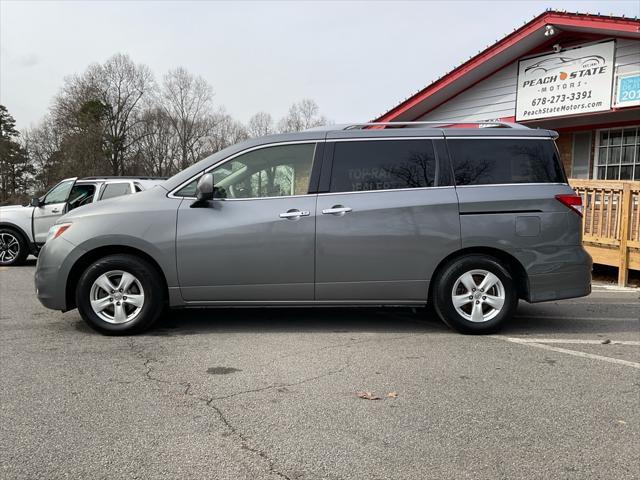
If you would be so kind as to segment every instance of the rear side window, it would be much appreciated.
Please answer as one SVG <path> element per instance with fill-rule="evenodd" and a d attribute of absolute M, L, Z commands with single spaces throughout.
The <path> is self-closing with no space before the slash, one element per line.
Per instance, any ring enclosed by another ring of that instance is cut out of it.
<path fill-rule="evenodd" d="M 434 187 L 436 164 L 432 140 L 376 140 L 374 141 L 358 141 L 336 142 L 331 177 L 330 192 L 372 191 L 383 190 L 428 187 Z"/>
<path fill-rule="evenodd" d="M 552 140 L 523 139 L 449 139 L 448 144 L 451 155 L 456 185 L 479 185 L 525 183 L 566 183 L 566 178 L 559 161 L 557 151 Z"/>
<path fill-rule="evenodd" d="M 109 183 L 111 184 L 106 184 L 101 195 L 100 199 L 105 200 L 119 196 L 126 195 L 131 193 L 130 184 L 128 183 Z"/>

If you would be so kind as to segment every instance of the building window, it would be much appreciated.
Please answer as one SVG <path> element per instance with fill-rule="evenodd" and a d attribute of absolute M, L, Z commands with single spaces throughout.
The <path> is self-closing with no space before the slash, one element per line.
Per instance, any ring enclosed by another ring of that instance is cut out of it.
<path fill-rule="evenodd" d="M 591 152 L 592 146 L 592 134 L 591 130 L 586 132 L 577 132 L 573 134 L 573 140 L 571 172 L 571 178 L 582 179 L 588 179 L 589 177 Z"/>
<path fill-rule="evenodd" d="M 598 144 L 596 150 L 596 164 L 595 169 L 597 179 L 616 180 L 640 180 L 640 135 L 638 127 L 628 127 L 618 129 L 600 130 L 598 136 Z"/>

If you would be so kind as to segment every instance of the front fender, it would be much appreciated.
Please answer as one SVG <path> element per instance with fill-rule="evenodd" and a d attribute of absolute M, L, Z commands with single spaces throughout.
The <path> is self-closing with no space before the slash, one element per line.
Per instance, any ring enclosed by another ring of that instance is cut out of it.
<path fill-rule="evenodd" d="M 163 241 L 155 239 L 153 243 L 141 238 L 128 235 L 118 234 L 112 234 L 89 239 L 79 244 L 78 247 L 85 252 L 90 254 L 92 250 L 107 247 L 111 248 L 118 247 L 127 247 L 139 250 L 150 256 L 161 268 L 167 281 L 167 286 L 172 287 L 178 286 L 178 276 L 176 271 L 175 252 L 175 239 L 173 235 Z"/>
<path fill-rule="evenodd" d="M 32 228 L 32 221 L 33 207 L 27 207 L 5 208 L 0 208 L 0 227 L 6 227 L 15 229 L 22 234 L 29 244 L 33 243 Z"/>
<path fill-rule="evenodd" d="M 141 252 L 149 257 L 158 265 L 164 275 L 167 285 L 170 289 L 178 286 L 175 256 L 175 248 L 177 209 L 181 200 L 167 198 L 165 190 L 161 188 L 149 190 L 133 195 L 119 197 L 103 201 L 74 210 L 57 222 L 68 222 L 72 225 L 63 234 L 65 239 L 88 254 L 102 248 L 116 254 L 120 249 L 124 252 L 133 250 Z"/>
<path fill-rule="evenodd" d="M 129 247 L 143 252 L 151 257 L 161 268 L 164 274 L 168 287 L 178 287 L 176 264 L 175 261 L 175 238 L 173 234 L 169 235 L 165 238 L 155 238 L 153 243 L 138 237 L 122 234 L 112 234 L 88 239 L 78 245 L 79 249 L 89 254 L 94 250 L 106 247 L 113 249 L 115 247 Z"/>

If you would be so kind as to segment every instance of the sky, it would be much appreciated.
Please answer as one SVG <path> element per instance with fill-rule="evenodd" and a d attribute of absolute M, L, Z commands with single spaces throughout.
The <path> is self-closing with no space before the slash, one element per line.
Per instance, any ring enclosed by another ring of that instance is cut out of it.
<path fill-rule="evenodd" d="M 103 62 L 118 51 L 129 54 L 135 62 L 148 65 L 159 81 L 167 70 L 180 66 L 205 78 L 213 86 L 215 104 L 245 123 L 257 111 L 267 111 L 276 119 L 284 115 L 290 104 L 306 97 L 316 100 L 323 114 L 336 123 L 371 120 L 550 7 L 562 10 L 640 17 L 640 1 L 456 1 L 262 2 L 95 0 L 56 1 L 0 0 L 0 101 L 16 119 L 19 130 L 39 123 L 68 75 L 82 72 L 93 62 Z"/>

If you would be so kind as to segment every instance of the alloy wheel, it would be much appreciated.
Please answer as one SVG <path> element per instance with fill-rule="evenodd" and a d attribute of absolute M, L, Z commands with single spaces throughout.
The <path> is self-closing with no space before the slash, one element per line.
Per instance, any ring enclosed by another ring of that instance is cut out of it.
<path fill-rule="evenodd" d="M 486 270 L 480 269 L 476 269 L 467 272 L 460 276 L 454 284 L 451 295 L 453 305 L 458 314 L 467 320 L 476 323 L 486 322 L 494 318 L 499 314 L 503 307 L 505 302 L 505 289 L 499 278 L 494 274 Z"/>
<path fill-rule="evenodd" d="M 17 237 L 13 234 L 4 232 L 5 233 L 0 233 L 0 264 L 7 264 L 13 262 L 17 258 L 20 253 L 20 243 Z"/>
<path fill-rule="evenodd" d="M 120 270 L 113 270 L 100 275 L 93 283 L 90 292 L 90 302 L 94 313 L 103 320 L 112 324 L 122 324 L 134 320 L 141 312 L 145 299 L 144 291 L 140 282 L 135 276 L 128 272 Z"/>

